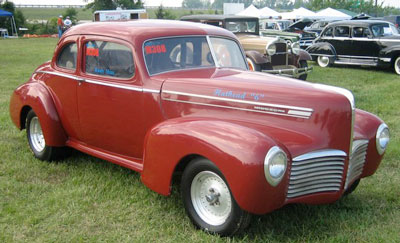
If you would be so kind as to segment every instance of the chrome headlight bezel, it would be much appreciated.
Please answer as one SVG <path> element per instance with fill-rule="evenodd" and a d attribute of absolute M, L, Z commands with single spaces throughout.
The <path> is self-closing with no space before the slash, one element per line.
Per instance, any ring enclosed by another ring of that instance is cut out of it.
<path fill-rule="evenodd" d="M 275 55 L 276 53 L 276 47 L 275 43 L 271 43 L 267 45 L 266 48 L 266 53 L 270 56 Z"/>
<path fill-rule="evenodd" d="M 264 160 L 264 171 L 265 177 L 269 184 L 274 187 L 278 185 L 281 181 L 285 174 L 287 167 L 287 156 L 285 152 L 280 148 L 277 146 L 273 146 L 268 152 Z"/>
<path fill-rule="evenodd" d="M 382 123 L 378 128 L 376 134 L 376 146 L 377 152 L 381 155 L 384 153 L 390 140 L 390 131 L 388 127 L 385 123 Z"/>
<path fill-rule="evenodd" d="M 293 54 L 298 55 L 299 55 L 301 49 L 300 46 L 299 42 L 294 42 L 293 44 L 292 42 L 291 49 Z"/>

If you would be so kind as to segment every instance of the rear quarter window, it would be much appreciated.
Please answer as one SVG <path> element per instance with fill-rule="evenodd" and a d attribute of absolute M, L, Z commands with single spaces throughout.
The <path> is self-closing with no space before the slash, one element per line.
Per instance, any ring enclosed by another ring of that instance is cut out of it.
<path fill-rule="evenodd" d="M 77 47 L 76 43 L 69 43 L 64 46 L 61 51 L 58 55 L 56 60 L 56 64 L 57 66 L 62 68 L 74 70 L 76 68 L 77 58 Z"/>

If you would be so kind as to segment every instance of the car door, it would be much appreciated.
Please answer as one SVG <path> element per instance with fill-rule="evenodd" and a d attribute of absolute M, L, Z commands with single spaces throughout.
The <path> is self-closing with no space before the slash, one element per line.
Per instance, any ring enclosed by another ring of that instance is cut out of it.
<path fill-rule="evenodd" d="M 379 39 L 373 37 L 371 32 L 369 28 L 364 26 L 354 26 L 352 31 L 353 49 L 353 62 L 363 64 L 372 64 L 376 63 L 379 55 L 380 48 L 379 43 Z"/>
<path fill-rule="evenodd" d="M 339 57 L 339 59 L 345 59 L 345 60 L 349 59 L 353 52 L 352 39 L 351 41 L 350 30 L 350 26 L 345 26 L 339 25 L 334 28 L 334 37 L 331 42 L 334 47 L 335 47 L 337 54 Z"/>
<path fill-rule="evenodd" d="M 78 37 L 68 37 L 60 43 L 54 56 L 51 65 L 52 69 L 43 73 L 44 76 L 40 79 L 44 80 L 51 93 L 54 98 L 55 105 L 63 127 L 70 138 L 81 139 L 82 135 L 79 128 L 79 119 L 77 107 L 77 88 L 78 84 L 77 77 L 78 58 L 78 50 L 79 48 Z"/>
<path fill-rule="evenodd" d="M 78 106 L 80 123 L 85 143 L 90 147 L 134 158 L 142 158 L 145 129 L 141 129 L 142 121 L 142 83 L 136 71 L 132 46 L 128 43 L 122 41 L 109 38 L 89 38 L 82 41 L 83 47 L 82 76 L 85 80 L 78 86 Z"/>

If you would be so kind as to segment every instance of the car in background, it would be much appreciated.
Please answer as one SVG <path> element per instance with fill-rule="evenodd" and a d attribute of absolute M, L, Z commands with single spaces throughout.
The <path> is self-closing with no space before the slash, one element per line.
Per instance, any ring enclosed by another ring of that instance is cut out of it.
<path fill-rule="evenodd" d="M 399 30 L 390 22 L 375 20 L 350 20 L 346 21 L 341 21 L 332 23 L 325 27 L 321 34 L 307 50 L 320 67 L 327 67 L 332 64 L 351 65 L 371 66 L 388 67 L 392 67 L 396 73 L 400 75 L 400 39 Z"/>
<path fill-rule="evenodd" d="M 317 21 L 316 21 L 310 25 L 305 27 L 304 30 L 309 32 L 313 32 L 317 34 L 317 36 L 322 32 L 323 28 L 327 26 L 328 24 L 336 21 L 337 20 L 331 21 L 333 20 L 319 20 Z"/>
<path fill-rule="evenodd" d="M 294 23 L 290 20 L 274 19 L 261 19 L 260 22 L 261 29 L 260 30 L 260 35 L 265 36 L 272 36 L 278 32 L 284 33 L 284 35 L 288 35 L 285 33 L 291 33 L 299 36 L 299 42 L 301 49 L 305 49 L 312 44 L 313 40 L 318 36 L 315 33 L 303 30 L 305 27 L 313 23 L 313 21 L 309 19 L 302 19 Z M 268 29 L 273 26 L 274 30 Z"/>
<path fill-rule="evenodd" d="M 308 66 L 307 60 L 311 60 L 311 56 L 303 50 L 301 50 L 299 44 L 296 42 L 289 45 L 284 39 L 277 37 L 264 37 L 260 36 L 259 25 L 259 19 L 256 17 L 243 16 L 225 15 L 190 15 L 181 17 L 181 21 L 188 21 L 212 25 L 224 28 L 232 32 L 236 35 L 244 49 L 250 70 L 256 71 L 260 71 L 268 73 L 282 75 L 306 80 L 308 74 L 313 68 Z"/>
<path fill-rule="evenodd" d="M 10 117 L 18 129 L 26 129 L 29 147 L 38 160 L 52 160 L 64 155 L 66 148 L 72 148 L 138 172 L 143 183 L 152 190 L 164 196 L 172 194 L 173 178 L 180 179 L 181 197 L 188 216 L 197 227 L 206 231 L 223 235 L 232 235 L 245 229 L 251 221 L 251 214 L 265 214 L 292 203 L 320 204 L 333 203 L 356 188 L 360 180 L 375 173 L 383 157 L 389 141 L 389 129 L 381 119 L 374 115 L 356 108 L 353 93 L 344 89 L 262 73 L 248 71 L 244 53 L 235 35 L 225 29 L 180 21 L 152 20 L 138 20 L 122 22 L 99 22 L 77 25 L 64 34 L 59 41 L 52 59 L 39 66 L 27 82 L 15 89 L 10 100 Z"/>
<path fill-rule="evenodd" d="M 259 20 L 260 28 L 260 35 L 264 36 L 273 37 L 279 36 L 280 37 L 286 40 L 287 43 L 289 44 L 300 41 L 299 40 L 301 35 L 297 33 L 287 31 L 283 31 L 288 28 L 293 22 L 289 20 L 280 20 L 268 18 L 269 19 L 261 19 Z"/>
<path fill-rule="evenodd" d="M 400 28 L 400 15 L 393 15 L 389 16 L 385 16 L 384 15 L 383 20 L 393 23 L 397 28 Z"/>

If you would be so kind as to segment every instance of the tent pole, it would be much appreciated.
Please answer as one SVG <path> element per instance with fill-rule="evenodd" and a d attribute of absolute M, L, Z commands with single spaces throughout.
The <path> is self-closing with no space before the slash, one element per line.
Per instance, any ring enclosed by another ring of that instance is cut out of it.
<path fill-rule="evenodd" d="M 15 34 L 18 38 L 18 34 L 15 22 L 14 16 L 12 16 L 12 21 L 11 26 L 12 24 L 12 31 L 13 29 Z M 14 37 L 14 34 L 13 35 Z"/>

